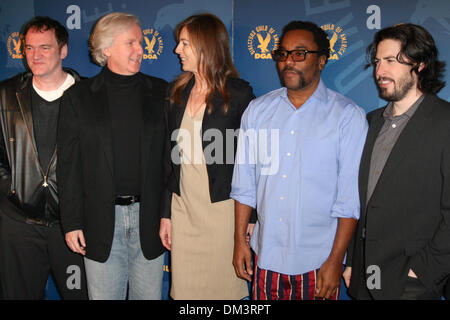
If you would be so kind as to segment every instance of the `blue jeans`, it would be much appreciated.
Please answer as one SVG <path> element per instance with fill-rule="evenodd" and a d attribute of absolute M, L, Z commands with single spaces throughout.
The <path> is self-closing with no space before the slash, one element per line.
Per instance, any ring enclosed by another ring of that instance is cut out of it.
<path fill-rule="evenodd" d="M 115 206 L 115 227 L 113 243 L 109 258 L 106 262 L 102 263 L 85 258 L 85 264 L 87 279 L 89 299 L 94 300 L 122 300 L 126 299 L 128 284 L 128 298 L 131 300 L 160 300 L 162 290 L 163 270 L 164 254 L 152 260 L 148 260 L 144 257 L 141 249 L 139 231 L 139 202 L 128 206 Z"/>

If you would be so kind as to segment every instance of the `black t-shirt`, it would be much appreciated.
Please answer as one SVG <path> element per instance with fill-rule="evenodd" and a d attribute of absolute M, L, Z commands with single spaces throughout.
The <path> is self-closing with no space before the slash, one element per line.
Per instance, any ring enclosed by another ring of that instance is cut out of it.
<path fill-rule="evenodd" d="M 36 92 L 31 85 L 32 110 L 33 128 L 38 154 L 39 161 L 45 173 L 46 172 L 50 161 L 55 149 L 57 133 L 57 126 L 61 97 L 55 100 L 50 102 L 44 99 Z"/>

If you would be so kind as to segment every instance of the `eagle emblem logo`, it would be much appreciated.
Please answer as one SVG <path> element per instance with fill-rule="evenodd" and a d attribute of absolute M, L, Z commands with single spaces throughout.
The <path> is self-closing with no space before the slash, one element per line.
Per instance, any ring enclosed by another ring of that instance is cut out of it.
<path fill-rule="evenodd" d="M 268 32 L 264 40 L 261 34 L 257 33 L 257 39 L 258 37 L 259 45 L 256 47 L 259 48 L 261 51 L 261 53 L 266 53 L 270 51 L 267 48 L 269 43 L 271 39 L 271 36 Z"/>
<path fill-rule="evenodd" d="M 330 53 L 329 60 L 338 60 L 342 57 L 346 50 L 348 43 L 346 35 L 343 31 L 343 28 L 339 26 L 335 26 L 334 24 L 327 24 L 320 27 L 327 33 L 329 39 L 330 45 Z"/>
<path fill-rule="evenodd" d="M 154 48 L 156 41 L 156 39 L 153 35 L 151 42 L 147 36 L 144 36 L 144 38 L 146 45 L 145 50 L 147 50 L 148 54 L 153 54 L 154 52 Z"/>
<path fill-rule="evenodd" d="M 256 59 L 272 59 L 271 52 L 277 48 L 279 43 L 279 37 L 275 29 L 267 25 L 261 25 L 253 29 L 250 34 L 247 41 L 248 45 L 248 49 L 251 55 Z"/>
<path fill-rule="evenodd" d="M 163 49 L 163 40 L 161 34 L 156 30 L 152 28 L 151 28 L 143 30 L 144 37 L 143 35 L 144 43 L 144 50 L 143 59 L 148 60 L 157 60 L 161 56 Z"/>
<path fill-rule="evenodd" d="M 8 51 L 10 55 L 13 59 L 22 59 L 24 58 L 23 51 L 23 35 L 18 32 L 13 32 L 8 38 L 7 45 Z"/>

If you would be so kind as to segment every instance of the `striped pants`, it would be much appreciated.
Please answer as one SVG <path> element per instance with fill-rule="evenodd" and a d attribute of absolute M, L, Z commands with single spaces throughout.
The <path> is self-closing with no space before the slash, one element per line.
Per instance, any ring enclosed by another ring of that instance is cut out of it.
<path fill-rule="evenodd" d="M 260 269 L 257 265 L 257 258 L 255 255 L 255 266 L 252 290 L 252 299 L 255 300 L 324 300 L 315 296 L 316 279 L 319 269 L 314 270 L 300 275 L 286 275 L 264 269 Z M 331 297 L 330 300 L 337 300 L 339 296 L 339 287 Z"/>

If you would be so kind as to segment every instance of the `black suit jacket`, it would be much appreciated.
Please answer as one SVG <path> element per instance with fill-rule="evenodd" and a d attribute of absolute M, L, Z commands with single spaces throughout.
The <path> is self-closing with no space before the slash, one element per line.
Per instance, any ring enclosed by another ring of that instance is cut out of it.
<path fill-rule="evenodd" d="M 57 175 L 60 198 L 61 222 L 64 233 L 79 229 L 83 230 L 86 241 L 86 257 L 101 262 L 106 261 L 109 256 L 113 240 L 115 219 L 114 202 L 115 196 L 112 135 L 104 78 L 104 70 L 99 75 L 83 81 L 66 91 L 62 99 L 58 130 L 58 154 Z M 143 254 L 148 259 L 152 259 L 162 254 L 164 250 L 159 237 L 160 218 L 163 214 L 161 205 L 164 192 L 163 160 L 167 130 L 164 119 L 164 99 L 167 88 L 167 81 L 138 73 L 139 79 L 145 89 L 141 90 L 143 95 L 143 126 L 141 134 L 141 170 L 140 235 Z"/>
<path fill-rule="evenodd" d="M 236 78 L 231 78 L 227 80 L 227 88 L 231 96 L 231 100 L 226 115 L 223 111 L 223 106 L 224 102 L 219 93 L 215 92 L 212 102 L 212 111 L 209 115 L 207 108 L 205 111 L 202 124 L 202 138 L 208 129 L 215 129 L 221 132 L 223 139 L 223 164 L 219 163 L 207 163 L 207 169 L 211 202 L 216 202 L 229 199 L 231 188 L 231 183 L 234 165 L 234 157 L 237 146 L 237 135 L 231 136 L 227 136 L 226 130 L 229 129 L 235 130 L 240 128 L 241 116 L 254 96 L 252 88 L 246 81 Z M 183 92 L 182 97 L 183 102 L 179 105 L 169 103 L 167 109 L 167 117 L 169 132 L 171 133 L 180 128 L 182 120 L 190 93 L 194 84 L 194 78 L 188 84 Z M 180 173 L 181 165 L 169 160 L 169 170 L 168 187 L 169 191 L 180 195 Z M 175 136 L 170 143 L 170 150 L 177 150 L 177 144 Z M 227 143 L 226 138 L 233 138 L 232 142 L 234 146 L 232 150 L 226 148 Z M 209 141 L 202 139 L 203 151 L 215 140 Z M 233 159 L 233 163 L 227 163 L 226 159 Z M 229 151 L 234 153 L 229 155 Z M 166 218 L 170 218 L 169 214 Z"/>
<path fill-rule="evenodd" d="M 440 99 L 435 95 L 427 95 L 405 127 L 392 150 L 371 197 L 366 205 L 368 177 L 372 152 L 376 138 L 384 122 L 383 114 L 384 108 L 373 111 L 368 115 L 369 129 L 360 167 L 359 184 L 361 207 L 361 214 L 357 229 L 348 256 L 348 265 L 352 266 L 352 275 L 349 292 L 353 297 L 358 297 L 366 284 L 366 278 L 371 276 L 373 272 L 366 273 L 368 266 L 378 266 L 380 271 L 381 288 L 369 290 L 374 299 L 398 299 L 402 296 L 409 268 L 414 271 L 422 283 L 430 289 L 440 292 L 450 272 L 450 103 Z M 365 240 L 362 232 L 365 227 Z"/>

